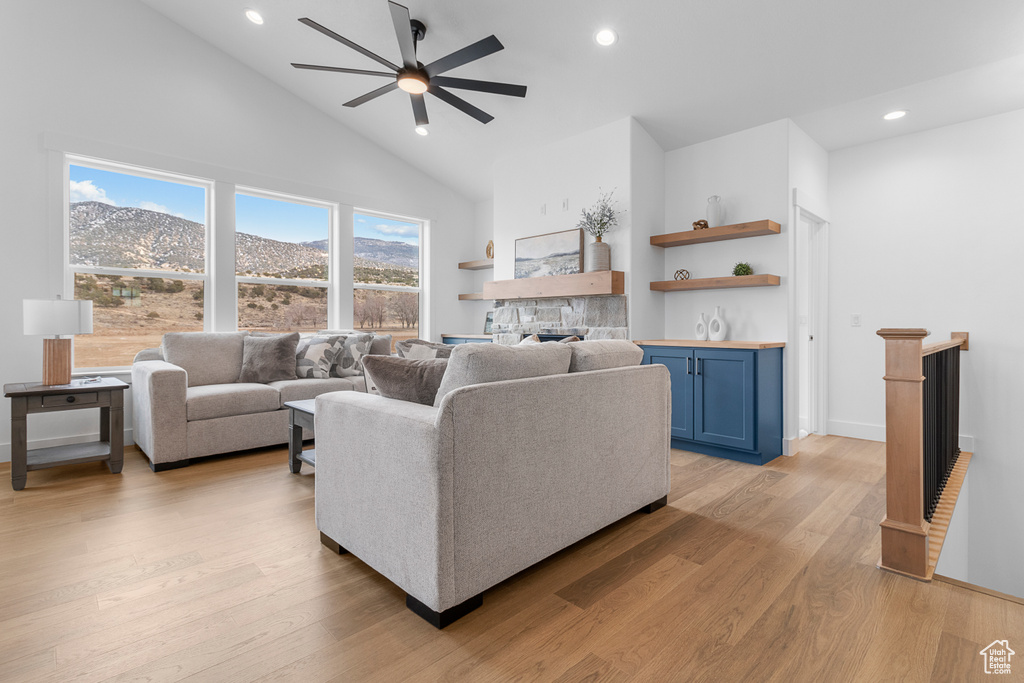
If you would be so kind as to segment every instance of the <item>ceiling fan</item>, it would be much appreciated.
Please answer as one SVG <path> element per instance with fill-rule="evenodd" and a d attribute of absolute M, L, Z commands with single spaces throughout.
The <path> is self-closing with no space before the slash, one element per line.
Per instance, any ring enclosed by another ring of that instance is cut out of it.
<path fill-rule="evenodd" d="M 426 27 L 421 21 L 411 19 L 408 8 L 389 0 L 390 10 L 402 58 L 402 65 L 397 65 L 308 18 L 300 18 L 300 22 L 376 61 L 391 70 L 390 72 L 293 63 L 294 68 L 386 77 L 394 80 L 381 87 L 345 103 L 346 107 L 356 107 L 396 89 L 409 93 L 418 131 L 424 134 L 429 121 L 423 93 L 429 93 L 485 124 L 491 121 L 494 117 L 444 88 L 453 88 L 525 98 L 527 86 L 442 76 L 446 72 L 504 49 L 500 41 L 492 35 L 425 65 L 417 60 L 417 43 L 425 37 Z"/>

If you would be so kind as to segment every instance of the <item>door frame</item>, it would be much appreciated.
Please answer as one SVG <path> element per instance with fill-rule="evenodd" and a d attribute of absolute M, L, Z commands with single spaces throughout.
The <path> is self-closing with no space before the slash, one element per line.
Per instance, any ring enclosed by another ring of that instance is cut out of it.
<path fill-rule="evenodd" d="M 815 341 L 810 346 L 810 366 L 812 370 L 812 396 L 809 419 L 810 432 L 824 435 L 828 433 L 828 344 L 829 317 L 828 313 L 829 229 L 830 223 L 824 203 L 798 188 L 793 188 L 792 221 L 793 237 L 790 241 L 789 294 L 789 351 L 791 370 L 787 373 L 792 391 L 787 410 L 787 432 L 790 436 L 784 442 L 784 452 L 788 455 L 795 454 L 794 442 L 799 439 L 799 417 L 800 363 L 798 337 L 800 333 L 797 301 L 799 289 L 802 285 L 797 276 L 797 240 L 801 238 L 798 224 L 801 218 L 820 226 L 808 232 L 803 238 L 809 240 L 806 251 L 810 259 L 808 282 L 810 298 L 809 311 L 812 317 L 809 323 Z"/>

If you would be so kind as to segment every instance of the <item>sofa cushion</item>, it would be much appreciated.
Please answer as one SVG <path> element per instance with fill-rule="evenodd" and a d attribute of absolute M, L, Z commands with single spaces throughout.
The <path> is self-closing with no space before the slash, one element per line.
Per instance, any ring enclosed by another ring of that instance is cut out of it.
<path fill-rule="evenodd" d="M 446 394 L 464 386 L 507 380 L 562 374 L 568 371 L 572 353 L 570 344 L 542 343 L 536 344 L 509 346 L 498 344 L 467 344 L 457 345 L 451 354 L 446 372 L 436 395 L 434 405 L 438 406 Z"/>
<path fill-rule="evenodd" d="M 285 402 L 313 399 L 321 394 L 338 391 L 365 391 L 363 377 L 350 377 L 348 378 L 321 378 L 299 379 L 270 382 L 268 386 L 278 390 L 280 394 L 280 403 L 282 407 Z"/>
<path fill-rule="evenodd" d="M 330 377 L 331 367 L 342 354 L 346 337 L 342 335 L 317 335 L 301 339 L 296 347 L 295 361 L 295 375 L 300 378 L 314 378 L 325 379 Z"/>
<path fill-rule="evenodd" d="M 428 405 L 432 405 L 444 375 L 449 359 L 437 359 L 415 360 L 396 357 L 371 355 L 363 359 L 367 387 L 373 386 L 378 394 L 385 397 Z"/>
<path fill-rule="evenodd" d="M 275 388 L 264 384 L 250 383 L 229 383 L 189 387 L 186 392 L 186 419 L 190 421 L 210 419 L 278 410 L 281 406 L 280 392 Z"/>
<path fill-rule="evenodd" d="M 362 375 L 362 358 L 370 353 L 373 335 L 369 334 L 359 334 L 345 337 L 342 355 L 335 360 L 330 372 L 332 377 L 348 377 Z"/>
<path fill-rule="evenodd" d="M 452 351 L 457 345 L 444 344 L 431 342 L 420 339 L 407 339 L 409 340 L 398 341 L 395 345 L 398 356 L 415 360 L 421 360 L 437 358 L 447 358 L 451 356 Z"/>
<path fill-rule="evenodd" d="M 572 350 L 572 358 L 569 368 L 569 372 L 581 372 L 639 365 L 643 358 L 643 352 L 641 348 L 632 342 L 624 340 L 591 340 L 572 342 L 567 344 Z"/>
<path fill-rule="evenodd" d="M 370 353 L 376 355 L 392 355 L 392 335 L 379 335 L 371 332 L 372 338 Z M 342 330 L 338 329 L 332 330 L 318 330 L 317 335 L 340 335 L 347 336 L 366 333 L 354 330 Z"/>
<path fill-rule="evenodd" d="M 243 341 L 243 358 L 242 367 L 238 378 L 239 382 L 253 382 L 264 383 L 280 380 L 294 379 L 296 375 L 296 348 L 299 341 L 299 333 L 246 336 Z"/>
<path fill-rule="evenodd" d="M 244 339 L 248 332 L 170 332 L 163 336 L 162 348 L 165 360 L 186 370 L 188 387 L 192 387 L 236 382 L 241 371 Z"/>

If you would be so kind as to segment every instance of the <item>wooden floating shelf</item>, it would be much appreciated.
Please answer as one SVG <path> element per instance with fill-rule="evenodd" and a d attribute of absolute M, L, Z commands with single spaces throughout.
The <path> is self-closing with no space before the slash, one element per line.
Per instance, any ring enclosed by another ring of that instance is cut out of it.
<path fill-rule="evenodd" d="M 633 341 L 636 345 L 703 348 L 750 349 L 785 348 L 785 342 L 735 341 L 684 340 L 673 340 L 643 340 Z"/>
<path fill-rule="evenodd" d="M 679 246 L 712 242 L 775 234 L 780 234 L 781 224 L 768 220 L 757 221 L 721 226 L 699 230 L 692 230 L 660 235 L 650 236 L 651 245 L 665 248 Z"/>
<path fill-rule="evenodd" d="M 458 268 L 464 270 L 472 270 L 474 271 L 479 270 L 492 269 L 494 266 L 494 259 L 481 259 L 483 260 L 478 260 L 463 262 L 459 263 Z"/>
<path fill-rule="evenodd" d="M 483 297 L 487 299 L 526 299 L 624 294 L 624 273 L 620 271 L 599 271 L 596 272 L 485 282 L 483 286 Z"/>
<path fill-rule="evenodd" d="M 459 294 L 459 301 L 473 301 L 484 300 L 485 298 L 483 293 L 468 293 L 464 294 Z"/>
<path fill-rule="evenodd" d="M 744 276 L 731 276 L 715 278 L 708 278 L 651 282 L 650 287 L 651 291 L 682 291 L 737 288 L 769 286 L 778 286 L 780 282 L 780 277 L 776 275 L 764 274 L 756 274 Z"/>

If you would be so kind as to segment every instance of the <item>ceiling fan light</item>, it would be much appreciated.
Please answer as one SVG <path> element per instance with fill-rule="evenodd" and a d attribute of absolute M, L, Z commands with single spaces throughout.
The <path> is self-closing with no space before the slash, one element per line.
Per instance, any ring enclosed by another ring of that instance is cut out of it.
<path fill-rule="evenodd" d="M 413 94 L 421 94 L 427 91 L 428 87 L 428 82 L 426 78 L 420 74 L 408 72 L 399 75 L 397 82 L 398 87 L 404 91 Z"/>
<path fill-rule="evenodd" d="M 595 32 L 594 39 L 600 46 L 612 46 L 617 40 L 617 34 L 612 29 L 606 28 Z"/>
<path fill-rule="evenodd" d="M 429 133 L 428 127 L 420 125 L 415 127 L 415 131 L 418 135 L 423 136 L 427 136 Z"/>
<path fill-rule="evenodd" d="M 262 16 L 256 9 L 246 8 L 244 13 L 247 19 L 253 23 L 259 25 L 261 25 L 265 22 Z"/>

